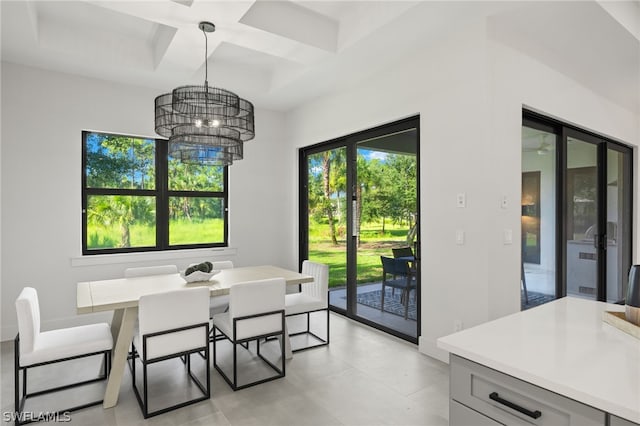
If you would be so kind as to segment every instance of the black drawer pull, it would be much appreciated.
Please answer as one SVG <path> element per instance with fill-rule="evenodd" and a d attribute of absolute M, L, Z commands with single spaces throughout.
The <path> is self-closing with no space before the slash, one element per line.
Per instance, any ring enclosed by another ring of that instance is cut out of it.
<path fill-rule="evenodd" d="M 501 398 L 497 392 L 492 392 L 489 396 L 490 399 L 495 401 L 530 417 L 534 419 L 538 419 L 543 414 L 539 410 L 531 411 L 505 399 Z"/>

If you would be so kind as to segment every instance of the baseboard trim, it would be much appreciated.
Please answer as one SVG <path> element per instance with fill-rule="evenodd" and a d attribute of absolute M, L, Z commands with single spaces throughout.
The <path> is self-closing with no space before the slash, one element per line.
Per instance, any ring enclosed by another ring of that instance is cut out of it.
<path fill-rule="evenodd" d="M 418 343 L 419 343 L 418 348 L 420 352 L 428 356 L 443 362 L 449 364 L 449 352 L 438 348 L 436 342 L 427 340 L 420 336 Z"/>

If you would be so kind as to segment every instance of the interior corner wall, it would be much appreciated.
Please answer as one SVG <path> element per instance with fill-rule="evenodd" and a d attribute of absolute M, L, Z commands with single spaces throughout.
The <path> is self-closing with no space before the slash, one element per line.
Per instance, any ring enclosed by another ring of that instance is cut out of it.
<path fill-rule="evenodd" d="M 76 315 L 76 282 L 121 277 L 126 267 L 171 263 L 183 268 L 189 263 L 206 259 L 202 251 L 184 251 L 176 258 L 155 258 L 156 254 L 146 254 L 141 261 L 128 255 L 104 264 L 73 266 L 71 260 L 81 256 L 81 130 L 89 130 L 154 137 L 153 99 L 159 94 L 157 90 L 119 84 L 3 62 L 1 95 L 2 149 L 1 165 L 2 243 L 1 299 L 2 303 L 1 340 L 13 339 L 17 331 L 14 302 L 23 287 L 33 285 L 39 292 L 43 330 L 109 319 L 108 315 Z M 234 263 L 238 265 L 273 264 L 285 267 L 295 267 L 296 254 L 291 246 L 291 214 L 288 208 L 293 196 L 281 183 L 288 175 L 289 165 L 280 163 L 289 152 L 281 143 L 284 134 L 282 113 L 256 109 L 256 138 L 245 145 L 245 158 L 230 167 L 229 222 L 230 246 L 235 248 Z"/>
<path fill-rule="evenodd" d="M 640 117 L 637 112 L 630 111 L 597 94 L 570 77 L 555 70 L 552 64 L 546 64 L 490 37 L 488 43 L 491 102 L 491 126 L 493 149 L 501 159 L 495 163 L 501 166 L 495 168 L 492 179 L 493 185 L 509 196 L 519 209 L 521 189 L 522 155 L 521 150 L 521 117 L 523 106 L 562 121 L 615 139 L 637 149 L 640 143 L 640 134 L 638 124 Z M 505 289 L 503 265 L 519 267 L 520 253 L 510 252 L 507 256 L 498 243 L 489 254 L 491 268 L 489 282 L 490 317 L 495 318 L 509 313 L 511 305 L 503 302 Z M 633 253 L 638 253 L 637 220 L 640 204 L 638 198 L 638 169 L 634 168 L 634 223 Z M 509 217 L 507 226 L 520 230 L 520 214 Z M 520 231 L 513 243 L 520 248 Z M 510 274 L 519 285 L 519 272 Z M 511 292 L 519 287 L 508 287 Z"/>

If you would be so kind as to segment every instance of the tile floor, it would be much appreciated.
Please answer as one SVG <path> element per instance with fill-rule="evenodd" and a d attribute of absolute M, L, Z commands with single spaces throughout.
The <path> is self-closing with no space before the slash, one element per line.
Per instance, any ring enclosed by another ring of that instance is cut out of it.
<path fill-rule="evenodd" d="M 71 413 L 71 424 L 86 425 L 312 425 L 448 425 L 448 366 L 419 353 L 416 346 L 332 313 L 331 318 L 331 342 L 329 346 L 295 353 L 292 360 L 287 361 L 286 377 L 236 392 L 232 391 L 215 370 L 211 369 L 212 396 L 210 400 L 144 420 L 132 390 L 130 373 L 126 368 L 118 405 L 114 408 L 106 410 L 98 406 Z M 13 342 L 3 342 L 0 347 L 2 417 L 13 409 Z M 176 388 L 184 380 L 183 369 L 177 368 L 171 373 L 162 372 L 155 389 Z M 94 367 L 63 366 L 65 371 L 57 370 L 55 377 L 63 377 L 81 370 L 92 372 L 99 368 L 94 360 Z M 67 404 L 78 396 L 69 394 L 55 397 L 49 404 Z M 33 372 L 34 379 L 48 381 L 54 376 L 50 373 Z M 91 392 L 101 395 L 103 383 L 95 388 L 81 391 L 83 399 Z M 294 347 L 300 342 L 292 341 Z"/>

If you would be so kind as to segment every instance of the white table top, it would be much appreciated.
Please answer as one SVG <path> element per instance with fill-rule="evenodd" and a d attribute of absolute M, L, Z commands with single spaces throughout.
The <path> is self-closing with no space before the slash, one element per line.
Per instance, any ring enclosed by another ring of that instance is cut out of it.
<path fill-rule="evenodd" d="M 624 306 L 567 297 L 529 310 L 511 315 L 438 339 L 438 347 L 457 355 L 631 421 L 640 423 L 640 340 L 633 337 L 604 322 L 602 318 L 602 311 L 624 311 Z"/>
<path fill-rule="evenodd" d="M 196 286 L 209 286 L 211 296 L 228 295 L 230 286 L 242 282 L 282 277 L 289 286 L 313 281 L 313 277 L 273 266 L 267 266 L 243 267 L 226 269 L 215 275 L 207 282 L 186 283 L 178 274 L 162 275 L 83 282 L 77 284 L 77 313 L 85 313 L 107 311 L 137 306 L 140 296 L 144 295 Z"/>

